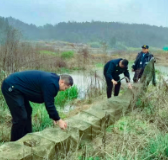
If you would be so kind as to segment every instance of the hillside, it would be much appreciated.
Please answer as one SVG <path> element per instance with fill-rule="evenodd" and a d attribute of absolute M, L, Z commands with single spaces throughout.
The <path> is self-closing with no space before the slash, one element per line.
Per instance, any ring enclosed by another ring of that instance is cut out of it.
<path fill-rule="evenodd" d="M 46 25 L 38 27 L 33 24 L 27 24 L 19 20 L 10 17 L 6 19 L 10 25 L 18 29 L 22 32 L 24 39 L 29 40 L 59 40 L 66 41 L 74 43 L 90 43 L 94 47 L 100 47 L 100 43 L 105 42 L 107 43 L 109 47 L 114 48 L 118 48 L 123 49 L 127 47 L 139 47 L 143 44 L 148 44 L 154 47 L 162 48 L 168 44 L 168 28 L 162 27 L 152 26 L 144 24 L 129 24 L 114 22 L 100 22 L 96 21 L 88 22 L 80 22 L 82 23 L 74 22 L 62 22 L 55 25 L 46 24 Z M 1 31 L 1 25 L 0 28 Z"/>

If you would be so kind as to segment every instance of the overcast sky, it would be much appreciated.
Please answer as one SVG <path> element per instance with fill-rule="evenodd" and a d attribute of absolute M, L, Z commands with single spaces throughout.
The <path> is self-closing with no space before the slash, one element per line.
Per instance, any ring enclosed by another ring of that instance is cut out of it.
<path fill-rule="evenodd" d="M 147 24 L 160 26 L 164 26 L 168 27 L 168 0 L 0 0 L 0 16 L 7 17 L 11 16 L 22 21 L 30 24 L 31 23 L 37 25 L 43 25 L 47 23 L 52 24 L 56 24 L 60 22 L 75 21 L 81 22 L 82 21 L 93 21 L 91 20 L 100 21 L 116 22 L 133 23 L 143 23 Z"/>

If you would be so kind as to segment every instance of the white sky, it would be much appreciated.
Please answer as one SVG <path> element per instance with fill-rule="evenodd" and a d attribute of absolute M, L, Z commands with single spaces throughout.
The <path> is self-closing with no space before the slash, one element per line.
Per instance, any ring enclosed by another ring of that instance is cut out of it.
<path fill-rule="evenodd" d="M 52 24 L 56 24 L 60 22 L 75 21 L 79 22 L 84 21 L 93 21 L 91 20 L 99 21 L 117 22 L 132 23 L 139 23 L 139 24 L 143 23 L 152 25 L 163 26 L 168 27 L 168 0 L 0 0 L 0 16 L 4 17 L 8 17 L 10 16 L 17 19 L 30 24 L 31 23 L 37 25 L 43 25 L 47 23 Z"/>

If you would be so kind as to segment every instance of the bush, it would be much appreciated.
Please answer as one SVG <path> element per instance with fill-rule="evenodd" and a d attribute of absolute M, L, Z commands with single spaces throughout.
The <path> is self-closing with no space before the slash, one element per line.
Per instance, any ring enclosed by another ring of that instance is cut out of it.
<path fill-rule="evenodd" d="M 89 43 L 90 45 L 90 47 L 95 48 L 101 48 L 101 44 L 98 42 L 93 42 Z"/>
<path fill-rule="evenodd" d="M 74 56 L 74 52 L 70 51 L 66 51 L 68 52 L 62 52 L 61 54 L 61 58 L 65 59 L 69 59 L 73 57 Z"/>

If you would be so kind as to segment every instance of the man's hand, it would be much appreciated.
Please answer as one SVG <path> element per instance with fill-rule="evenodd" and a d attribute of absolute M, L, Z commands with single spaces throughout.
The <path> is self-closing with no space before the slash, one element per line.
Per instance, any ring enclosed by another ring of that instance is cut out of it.
<path fill-rule="evenodd" d="M 67 127 L 67 123 L 61 119 L 57 121 L 54 121 L 54 124 L 57 125 L 58 124 L 61 129 L 65 130 Z"/>
<path fill-rule="evenodd" d="M 132 87 L 131 83 L 128 83 L 128 88 L 131 89 L 132 89 Z"/>
<path fill-rule="evenodd" d="M 112 80 L 113 85 L 117 85 L 118 82 L 114 80 Z"/>

